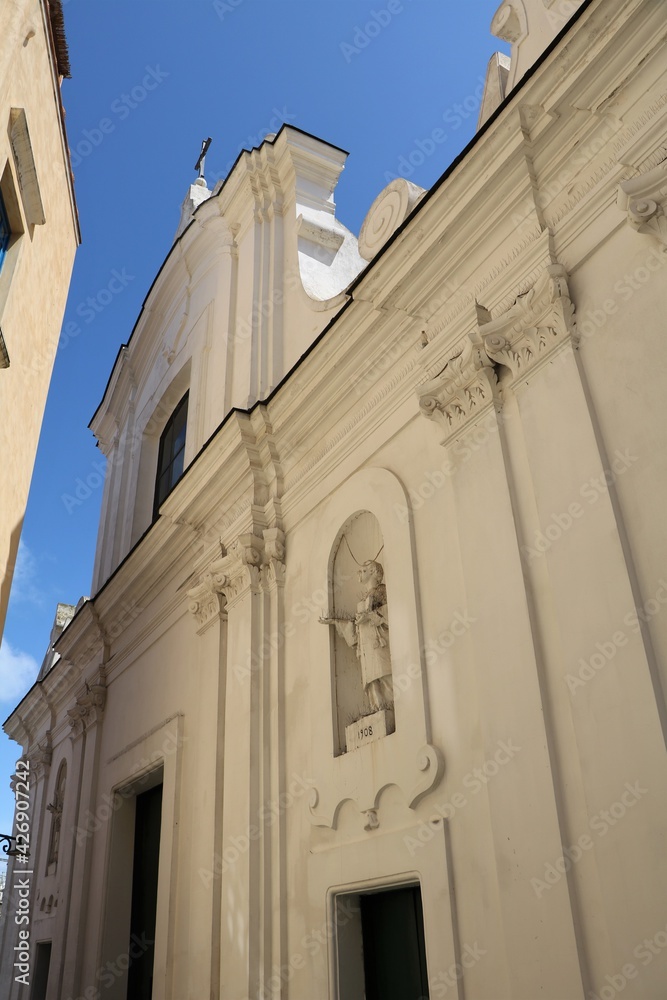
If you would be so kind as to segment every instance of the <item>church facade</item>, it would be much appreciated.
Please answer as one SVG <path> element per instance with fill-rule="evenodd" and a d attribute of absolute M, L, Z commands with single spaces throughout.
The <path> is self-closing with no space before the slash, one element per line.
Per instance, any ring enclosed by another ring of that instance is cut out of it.
<path fill-rule="evenodd" d="M 36 1000 L 202 1000 L 355 1000 L 457 997 L 461 1000 L 661 1000 L 667 973 L 665 687 L 667 683 L 667 578 L 663 528 L 665 496 L 664 338 L 667 262 L 667 143 L 663 9 L 649 0 L 512 0 L 499 8 L 493 30 L 512 44 L 512 61 L 492 60 L 476 138 L 428 193 L 397 178 L 372 203 L 358 239 L 337 220 L 333 195 L 346 153 L 289 125 L 240 158 L 212 193 L 200 178 L 186 198 L 177 238 L 118 357 L 91 427 L 108 462 L 91 599 L 67 608 L 39 679 L 4 725 L 24 751 L 14 782 L 29 785 L 30 849 L 29 937 L 19 940 L 22 866 L 13 858 L 0 928 L 0 990 L 11 1000 L 22 996 L 13 965 L 24 953 Z"/>

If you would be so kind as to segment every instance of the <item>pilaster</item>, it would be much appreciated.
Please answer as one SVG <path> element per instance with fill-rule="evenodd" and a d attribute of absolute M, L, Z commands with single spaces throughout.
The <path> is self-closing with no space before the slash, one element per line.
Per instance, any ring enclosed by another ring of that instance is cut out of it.
<path fill-rule="evenodd" d="M 89 814 L 95 815 L 98 807 L 97 792 L 101 730 L 107 694 L 105 670 L 101 663 L 92 684 L 86 681 L 67 713 L 71 729 L 72 751 L 72 775 L 68 777 L 68 792 L 77 796 L 74 830 L 79 831 L 88 829 L 85 817 Z M 92 855 L 93 837 L 87 834 L 82 840 L 77 836 L 71 836 L 69 857 L 63 858 L 62 885 L 67 908 L 64 917 L 65 939 L 60 952 L 63 956 L 58 995 L 78 996 L 83 985 L 81 979 L 84 962 L 85 937 L 87 929 L 87 914 L 89 903 L 90 870 Z"/>
<path fill-rule="evenodd" d="M 524 996 L 531 991 L 532 974 L 521 958 L 528 946 L 542 967 L 549 1000 L 566 996 L 583 1000 L 584 987 L 578 972 L 577 942 L 566 882 L 553 887 L 548 899 L 538 898 L 529 888 L 532 874 L 543 871 L 544 857 L 560 857 L 563 839 L 558 808 L 558 792 L 546 729 L 539 649 L 535 644 L 517 531 L 514 489 L 505 446 L 505 395 L 512 392 L 515 371 L 522 375 L 553 352 L 565 335 L 559 320 L 567 313 L 561 287 L 556 286 L 560 272 L 547 269 L 544 277 L 497 322 L 479 305 L 470 319 L 469 334 L 436 374 L 437 341 L 427 347 L 424 360 L 430 379 L 417 388 L 421 412 L 446 432 L 441 442 L 449 450 L 467 611 L 476 624 L 470 635 L 470 654 L 476 678 L 480 734 L 478 767 L 505 741 L 521 749 L 486 787 L 492 854 L 486 874 L 489 923 L 501 928 L 504 940 L 489 940 L 487 963 L 494 963 L 499 995 Z M 507 810 L 507 801 L 530 802 L 530 832 L 523 810 Z M 559 957 L 552 952 L 554 939 L 559 939 Z M 506 666 L 502 673 L 496 669 L 500 657 Z M 556 327 L 558 336 L 546 332 Z"/>

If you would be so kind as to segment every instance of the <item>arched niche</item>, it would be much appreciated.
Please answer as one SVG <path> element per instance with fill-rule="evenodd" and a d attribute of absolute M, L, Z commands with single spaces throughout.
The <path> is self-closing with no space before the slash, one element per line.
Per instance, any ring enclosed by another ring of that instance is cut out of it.
<path fill-rule="evenodd" d="M 51 815 L 51 825 L 47 863 L 47 874 L 54 874 L 57 869 L 61 836 L 62 818 L 65 797 L 67 774 L 67 763 L 63 759 L 58 770 L 52 801 L 46 806 Z M 49 910 L 53 901 L 49 900 Z"/>
<path fill-rule="evenodd" d="M 355 749 L 357 745 L 394 732 L 393 695 L 391 677 L 391 654 L 383 554 L 384 542 L 380 525 L 375 515 L 367 510 L 361 510 L 348 517 L 336 536 L 329 562 L 329 586 L 330 604 L 326 618 L 331 625 L 331 654 L 334 755 Z"/>
<path fill-rule="evenodd" d="M 371 560 L 384 542 L 379 558 L 385 573 L 394 697 L 395 733 L 358 746 L 353 752 L 335 752 L 340 746 L 338 716 L 347 711 L 343 704 L 338 712 L 335 669 L 332 665 L 333 627 L 314 623 L 310 633 L 311 673 L 309 687 L 309 717 L 316 721 L 311 728 L 309 765 L 314 782 L 308 802 L 312 825 L 336 829 L 339 809 L 349 798 L 360 812 L 368 814 L 369 829 L 377 825 L 375 815 L 383 789 L 393 784 L 401 791 L 410 809 L 438 784 L 444 768 L 441 752 L 431 744 L 427 684 L 419 617 L 419 587 L 409 503 L 406 491 L 400 480 L 387 469 L 372 467 L 358 470 L 330 493 L 317 509 L 317 527 L 309 554 L 306 593 L 328 592 L 330 603 L 323 616 L 328 618 L 335 596 L 340 607 L 353 597 L 345 595 L 346 577 L 359 569 L 353 560 L 346 570 L 342 555 L 338 568 L 334 566 L 345 527 L 357 514 L 370 513 L 378 527 L 377 547 L 365 555 L 363 533 L 370 528 L 371 521 L 359 519 L 361 554 L 351 545 L 357 561 Z M 408 510 L 408 517 L 396 514 Z"/>

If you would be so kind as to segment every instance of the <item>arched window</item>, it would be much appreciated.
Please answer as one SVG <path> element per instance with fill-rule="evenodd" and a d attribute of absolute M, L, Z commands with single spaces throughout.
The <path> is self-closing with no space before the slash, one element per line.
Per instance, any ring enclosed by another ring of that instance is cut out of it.
<path fill-rule="evenodd" d="M 153 512 L 154 519 L 158 516 L 159 508 L 183 474 L 184 466 L 185 444 L 189 393 L 186 393 L 177 405 L 167 423 L 160 438 Z"/>
<path fill-rule="evenodd" d="M 60 838 L 67 772 L 67 763 L 63 761 L 58 772 L 53 801 L 46 806 L 52 815 L 51 829 L 47 867 L 47 874 L 53 874 L 57 868 Z"/>

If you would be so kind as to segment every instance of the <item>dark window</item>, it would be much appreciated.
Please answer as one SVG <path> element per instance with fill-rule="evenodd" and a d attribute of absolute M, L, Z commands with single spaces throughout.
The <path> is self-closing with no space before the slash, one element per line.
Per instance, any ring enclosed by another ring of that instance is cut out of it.
<path fill-rule="evenodd" d="M 1 269 L 10 240 L 11 232 L 4 201 L 0 192 L 0 269 Z"/>
<path fill-rule="evenodd" d="M 160 440 L 158 460 L 156 486 L 154 502 L 153 517 L 157 517 L 161 505 L 183 474 L 184 466 L 184 455 L 189 393 L 186 394 L 175 409 L 165 427 Z"/>
<path fill-rule="evenodd" d="M 418 885 L 404 888 L 360 895 L 365 987 L 366 1000 L 429 1000 L 421 895 Z"/>

